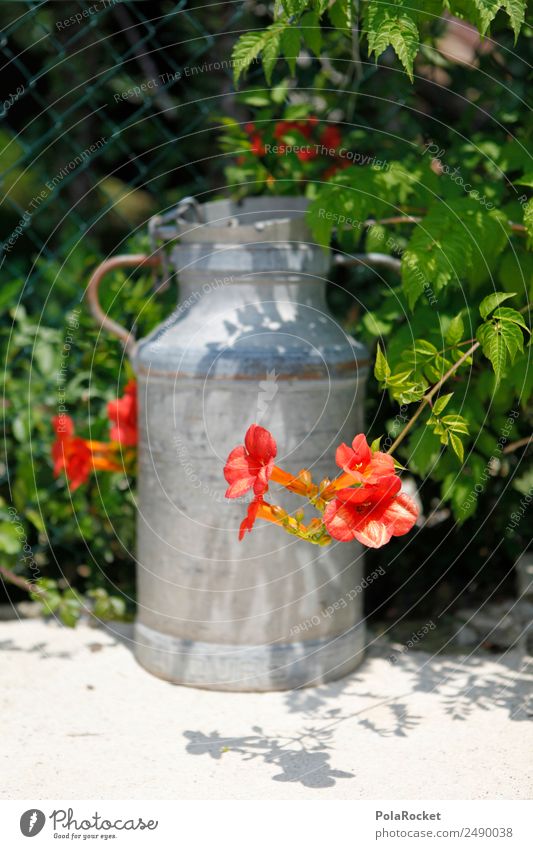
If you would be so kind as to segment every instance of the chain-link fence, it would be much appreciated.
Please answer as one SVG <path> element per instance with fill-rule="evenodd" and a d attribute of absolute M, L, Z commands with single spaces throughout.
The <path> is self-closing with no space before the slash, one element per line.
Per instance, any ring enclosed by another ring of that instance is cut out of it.
<path fill-rule="evenodd" d="M 100 334 L 83 298 L 89 275 L 103 257 L 142 246 L 150 216 L 176 203 L 183 195 L 218 192 L 224 163 L 214 139 L 221 115 L 237 112 L 233 94 L 231 52 L 238 31 L 247 28 L 255 18 L 241 1 L 207 5 L 186 0 L 96 0 L 92 2 L 20 0 L 0 3 L 1 40 L 0 165 L 2 203 L 0 207 L 0 350 L 4 369 L 3 418 L 3 458 L 0 462 L 0 571 L 13 595 L 37 580 L 56 581 L 60 591 L 104 589 L 133 605 L 134 500 L 122 484 L 107 477 L 76 492 L 72 502 L 61 481 L 54 478 L 50 452 L 53 439 L 52 418 L 64 409 L 75 419 L 76 431 L 107 439 L 106 401 L 120 393 L 129 369 L 118 341 Z M 119 272 L 111 277 L 101 298 L 106 310 L 143 336 L 171 310 L 175 292 L 153 299 L 151 276 L 137 275 L 125 283 Z M 68 597 L 61 618 L 69 622 Z"/>
<path fill-rule="evenodd" d="M 153 2 L 141 0 L 96 0 L 92 2 L 2 2 L 0 9 L 2 27 L 0 80 L 2 89 L 0 151 L 3 202 L 1 211 L 4 273 L 14 276 L 25 272 L 29 257 L 66 257 L 84 234 L 97 252 L 145 221 L 149 215 L 175 201 L 182 193 L 200 193 L 212 188 L 217 166 L 210 129 L 224 110 L 231 109 L 231 50 L 234 39 L 229 33 L 244 28 L 244 3 L 223 3 L 208 7 L 189 2 Z M 38 275 L 32 277 L 30 290 L 38 284 Z"/>

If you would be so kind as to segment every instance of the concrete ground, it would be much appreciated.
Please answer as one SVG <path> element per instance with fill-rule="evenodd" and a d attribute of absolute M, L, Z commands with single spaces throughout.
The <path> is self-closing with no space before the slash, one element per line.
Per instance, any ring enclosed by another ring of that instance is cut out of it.
<path fill-rule="evenodd" d="M 36 619 L 0 622 L 2 761 L 0 798 L 113 799 L 529 799 L 533 793 L 531 709 L 526 700 L 531 693 L 532 669 L 520 654 L 433 656 L 419 651 L 398 652 L 394 663 L 390 662 L 391 647 L 374 648 L 358 671 L 341 681 L 314 689 L 268 694 L 239 694 L 208 692 L 170 685 L 143 671 L 133 658 L 130 641 L 82 624 L 75 631 Z"/>

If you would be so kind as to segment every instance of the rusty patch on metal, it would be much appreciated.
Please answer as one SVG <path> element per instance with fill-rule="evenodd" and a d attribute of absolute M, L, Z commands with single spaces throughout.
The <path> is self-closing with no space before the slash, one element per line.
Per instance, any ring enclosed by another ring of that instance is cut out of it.
<path fill-rule="evenodd" d="M 369 366 L 370 360 L 362 360 L 362 361 L 342 363 L 328 369 L 305 367 L 296 372 L 276 372 L 276 380 L 321 380 L 334 377 L 356 374 L 361 370 Z M 193 374 L 180 371 L 167 371 L 137 366 L 136 373 L 152 377 L 169 377 L 175 379 L 181 378 L 188 379 L 229 380 L 252 381 L 264 380 L 265 372 L 241 374 L 236 373 L 221 375 Z"/>

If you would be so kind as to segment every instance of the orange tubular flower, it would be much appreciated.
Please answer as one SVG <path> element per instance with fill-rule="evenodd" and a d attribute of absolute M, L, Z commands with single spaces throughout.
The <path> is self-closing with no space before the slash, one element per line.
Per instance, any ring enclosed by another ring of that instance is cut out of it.
<path fill-rule="evenodd" d="M 377 484 L 382 477 L 393 475 L 395 471 L 394 460 L 390 455 L 379 451 L 373 452 L 368 444 L 364 434 L 359 434 L 354 437 L 351 448 L 343 443 L 336 449 L 336 463 L 345 473 L 336 478 L 322 495 L 326 500 L 334 495 L 336 491 L 355 484 Z"/>
<path fill-rule="evenodd" d="M 52 446 L 51 452 L 54 463 L 54 476 L 58 477 L 63 468 L 73 491 L 87 480 L 91 471 L 91 463 L 92 455 L 86 441 L 74 435 L 74 425 L 69 415 L 60 415 L 53 418 L 53 423 L 56 439 Z"/>
<path fill-rule="evenodd" d="M 112 453 L 110 450 L 107 457 L 105 454 L 103 456 L 97 454 L 92 456 L 92 463 L 94 470 L 109 471 L 116 472 L 125 471 L 124 467 L 116 460 L 108 455 Z"/>
<path fill-rule="evenodd" d="M 110 437 L 113 441 L 118 442 L 123 446 L 137 446 L 138 438 L 137 411 L 137 386 L 136 381 L 132 379 L 127 384 L 125 388 L 123 397 L 109 402 L 107 407 L 108 415 L 111 424 Z"/>
<path fill-rule="evenodd" d="M 347 542 L 354 539 L 371 548 L 378 548 L 388 543 L 393 536 L 400 536 L 409 532 L 415 524 L 418 514 L 418 508 L 410 497 L 400 492 L 402 482 L 396 475 L 383 476 L 376 484 L 366 484 L 359 487 L 342 489 L 336 493 L 335 499 L 328 504 L 324 513 L 324 520 L 326 528 L 331 537 L 340 541 Z"/>
<path fill-rule="evenodd" d="M 246 532 L 251 532 L 254 526 L 256 519 L 260 518 L 283 527 L 285 524 L 295 531 L 299 530 L 297 521 L 280 508 L 275 505 L 268 504 L 260 496 L 253 499 L 248 506 L 246 515 L 240 526 L 239 533 L 239 541 L 242 541 Z"/>

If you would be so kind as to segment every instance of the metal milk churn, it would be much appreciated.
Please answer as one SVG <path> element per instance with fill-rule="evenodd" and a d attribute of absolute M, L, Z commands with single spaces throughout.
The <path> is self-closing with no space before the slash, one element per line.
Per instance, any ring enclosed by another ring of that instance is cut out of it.
<path fill-rule="evenodd" d="M 344 676 L 362 661 L 364 642 L 361 586 L 363 549 L 356 543 L 313 546 L 261 520 L 241 543 L 237 532 L 247 506 L 240 500 L 225 500 L 224 462 L 231 449 L 240 444 L 249 425 L 256 422 L 271 431 L 278 444 L 277 465 L 294 474 L 307 467 L 316 481 L 336 475 L 335 447 L 363 430 L 363 404 L 368 355 L 364 347 L 347 334 L 329 312 L 324 295 L 331 257 L 313 241 L 305 221 L 306 199 L 287 197 L 259 197 L 237 202 L 226 200 L 198 204 L 190 199 L 150 222 L 150 232 L 158 244 L 153 254 L 111 258 L 96 269 L 89 286 L 89 301 L 100 323 L 124 340 L 138 379 L 139 429 L 136 656 L 140 664 L 154 674 L 176 683 L 226 690 L 272 690 L 314 685 Z M 103 315 L 96 296 L 101 277 L 114 267 L 166 264 L 169 260 L 178 277 L 180 298 L 176 310 L 146 338 L 136 342 L 129 332 Z M 271 483 L 266 499 L 290 510 L 306 508 L 305 522 L 316 513 L 304 500 Z"/>

